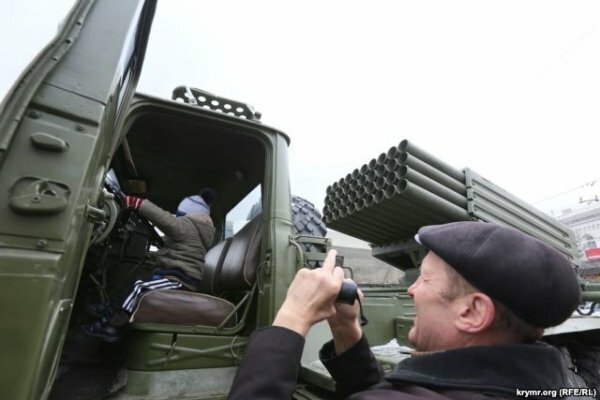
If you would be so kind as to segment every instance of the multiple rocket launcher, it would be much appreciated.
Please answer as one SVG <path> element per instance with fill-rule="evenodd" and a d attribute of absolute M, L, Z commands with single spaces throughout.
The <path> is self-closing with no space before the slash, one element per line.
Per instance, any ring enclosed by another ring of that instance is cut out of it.
<path fill-rule="evenodd" d="M 327 225 L 331 228 L 371 243 L 375 250 L 384 248 L 397 252 L 396 243 L 400 243 L 402 248 L 413 239 L 420 226 L 467 220 L 479 220 L 499 223 L 515 227 L 550 244 L 574 261 L 576 248 L 573 233 L 555 220 L 478 175 L 470 169 L 459 170 L 452 167 L 406 140 L 402 140 L 398 146 L 391 147 L 387 152 L 356 169 L 327 188 L 323 216 Z"/>

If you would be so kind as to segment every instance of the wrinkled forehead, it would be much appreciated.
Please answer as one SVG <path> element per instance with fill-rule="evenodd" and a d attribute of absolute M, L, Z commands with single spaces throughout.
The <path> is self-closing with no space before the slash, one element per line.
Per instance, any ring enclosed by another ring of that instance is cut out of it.
<path fill-rule="evenodd" d="M 441 257 L 431 250 L 430 249 L 421 263 L 420 272 L 421 274 L 432 275 L 442 275 L 440 274 L 449 275 L 452 271 L 449 270 L 453 268 L 445 261 Z"/>

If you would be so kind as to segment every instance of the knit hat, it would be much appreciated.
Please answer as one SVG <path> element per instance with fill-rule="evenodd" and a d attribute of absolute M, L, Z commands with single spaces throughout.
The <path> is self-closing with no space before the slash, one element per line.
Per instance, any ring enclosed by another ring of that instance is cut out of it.
<path fill-rule="evenodd" d="M 210 206 L 207 205 L 203 198 L 199 195 L 194 195 L 185 198 L 181 201 L 177 209 L 176 216 L 182 216 L 188 214 L 210 214 Z"/>
<path fill-rule="evenodd" d="M 449 224 L 425 226 L 420 229 L 415 239 L 435 253 L 453 268 L 467 281 L 478 289 L 501 303 L 524 320 L 537 327 L 548 327 L 560 324 L 570 316 L 580 302 L 580 287 L 574 270 L 568 259 L 554 248 L 539 240 L 512 228 L 492 223 L 463 221 Z"/>

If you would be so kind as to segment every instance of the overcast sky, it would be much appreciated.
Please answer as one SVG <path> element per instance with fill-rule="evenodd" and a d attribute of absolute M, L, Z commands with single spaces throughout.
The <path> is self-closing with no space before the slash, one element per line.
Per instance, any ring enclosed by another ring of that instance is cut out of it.
<path fill-rule="evenodd" d="M 600 1 L 399 1 L 395 0 L 347 1 L 234 1 L 224 2 L 161 0 L 156 15 L 139 91 L 168 98 L 174 87 L 185 84 L 248 103 L 263 113 L 263 123 L 279 128 L 291 137 L 292 192 L 310 199 L 322 208 L 326 186 L 406 138 L 457 168 L 468 167 L 517 196 L 547 211 L 563 208 L 580 197 L 598 194 L 600 184 L 584 186 L 600 178 L 598 158 L 600 143 Z M 63 0 L 18 2 L 11 0 L 0 0 L 0 54 L 0 97 L 4 94 L 21 71 L 53 33 L 72 2 Z"/>

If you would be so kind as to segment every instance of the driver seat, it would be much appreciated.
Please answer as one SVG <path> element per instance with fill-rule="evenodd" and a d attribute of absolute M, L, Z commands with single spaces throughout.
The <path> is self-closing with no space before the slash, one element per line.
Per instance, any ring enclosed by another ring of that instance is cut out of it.
<path fill-rule="evenodd" d="M 250 290 L 255 283 L 260 259 L 260 247 L 262 232 L 261 213 L 249 221 L 238 233 L 213 247 L 206 253 L 204 274 L 199 287 L 199 292 L 192 292 L 177 290 L 158 290 L 148 292 L 142 295 L 138 304 L 131 317 L 131 321 L 135 323 L 148 323 L 218 327 L 233 327 L 238 323 L 235 315 L 231 316 L 237 306 L 219 296 L 226 292 L 237 292 Z"/>

